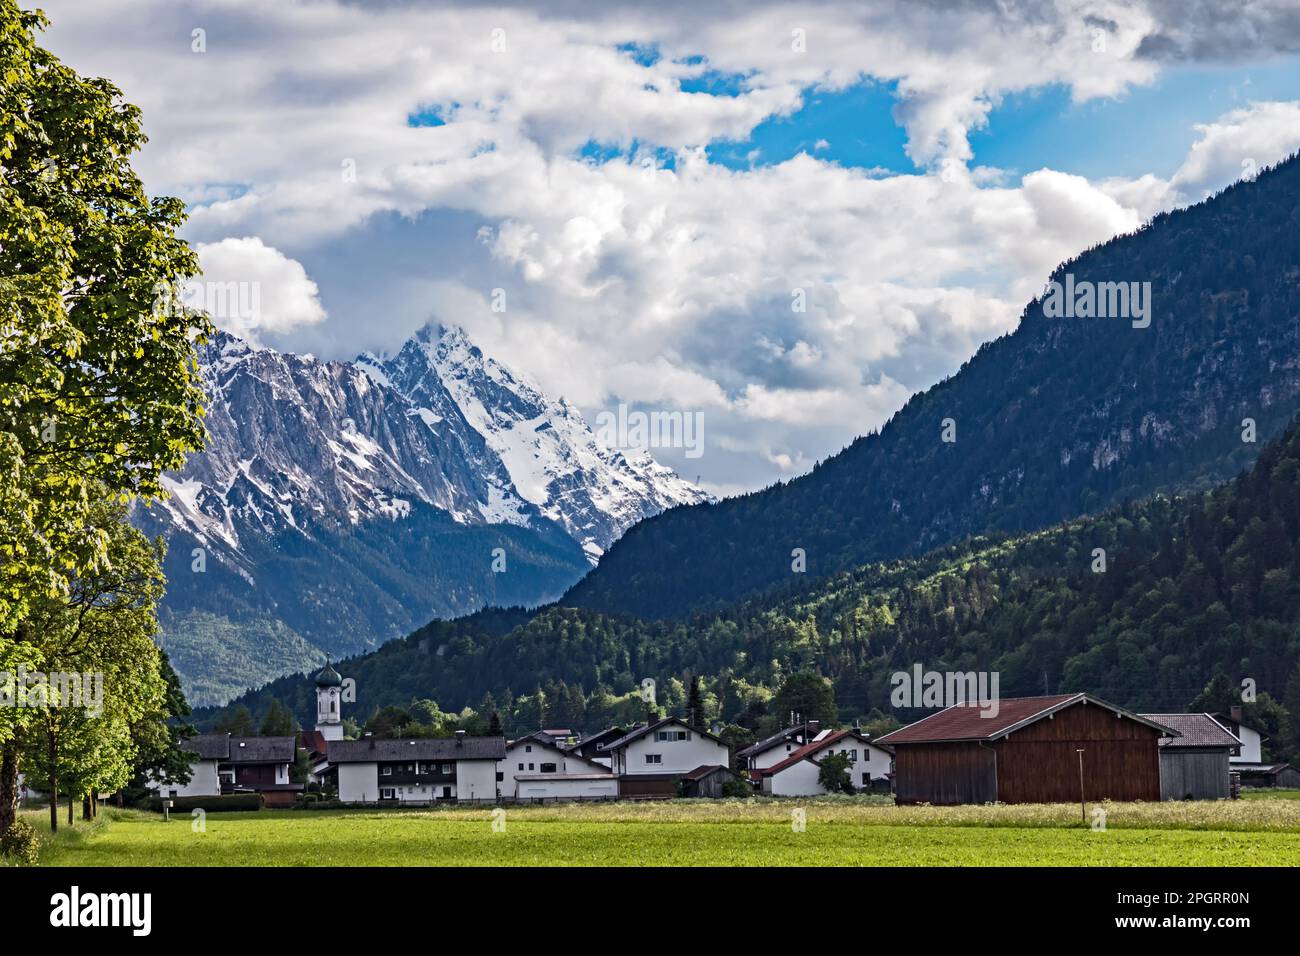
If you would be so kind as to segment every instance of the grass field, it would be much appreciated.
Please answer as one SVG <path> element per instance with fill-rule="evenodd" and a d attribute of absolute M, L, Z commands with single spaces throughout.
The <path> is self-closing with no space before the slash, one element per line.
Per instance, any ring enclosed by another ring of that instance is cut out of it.
<path fill-rule="evenodd" d="M 1300 865 L 1300 800 L 1254 798 L 1230 803 L 1105 804 L 1106 829 L 1081 826 L 1078 806 L 897 807 L 873 798 L 819 798 L 800 802 L 760 800 L 507 807 L 504 832 L 494 831 L 492 809 L 460 807 L 410 810 L 273 811 L 207 814 L 204 832 L 196 832 L 188 815 L 165 823 L 156 814 L 105 809 L 93 824 L 80 823 L 50 840 L 43 813 L 28 814 L 46 840 L 41 863 L 56 866 L 430 865 L 439 866 L 553 865 L 881 865 L 948 866 Z M 799 833 L 792 826 L 792 811 L 803 810 L 807 827 Z"/>

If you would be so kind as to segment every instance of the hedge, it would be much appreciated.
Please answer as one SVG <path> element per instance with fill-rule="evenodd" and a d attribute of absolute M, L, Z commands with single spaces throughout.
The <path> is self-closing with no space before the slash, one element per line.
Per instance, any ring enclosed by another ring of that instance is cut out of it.
<path fill-rule="evenodd" d="M 187 812 L 197 808 L 209 812 L 260 810 L 263 806 L 263 796 L 259 793 L 237 793 L 217 796 L 182 796 L 168 798 L 152 797 L 149 804 L 152 810 L 161 812 L 163 800 L 168 799 L 172 802 L 172 812 Z"/>

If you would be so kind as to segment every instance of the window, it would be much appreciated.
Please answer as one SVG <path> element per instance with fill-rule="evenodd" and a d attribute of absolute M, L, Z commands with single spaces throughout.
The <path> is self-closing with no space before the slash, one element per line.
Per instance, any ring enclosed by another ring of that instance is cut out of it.
<path fill-rule="evenodd" d="M 329 710 L 330 714 L 334 714 L 336 711 L 336 702 L 332 697 L 330 700 L 330 705 Z"/>
<path fill-rule="evenodd" d="M 858 753 L 857 749 L 853 749 L 849 751 L 850 761 L 856 763 L 858 757 Z"/>
<path fill-rule="evenodd" d="M 452 764 L 448 763 L 441 764 L 441 772 L 444 774 L 449 774 L 453 772 L 453 768 Z"/>
<path fill-rule="evenodd" d="M 524 768 L 524 763 L 520 762 L 519 764 L 518 762 L 518 770 L 523 772 Z"/>
<path fill-rule="evenodd" d="M 532 749 L 531 745 L 526 745 L 525 750 L 526 752 L 531 753 Z"/>
<path fill-rule="evenodd" d="M 556 773 L 557 764 L 553 763 L 540 763 L 540 772 L 545 773 Z"/>
<path fill-rule="evenodd" d="M 392 775 L 392 766 L 384 766 L 382 770 L 382 774 L 386 776 Z"/>
<path fill-rule="evenodd" d="M 662 754 L 645 754 L 645 760 L 646 764 L 662 764 Z"/>
<path fill-rule="evenodd" d="M 504 776 L 503 772 L 498 771 L 496 774 L 496 782 L 503 782 Z"/>

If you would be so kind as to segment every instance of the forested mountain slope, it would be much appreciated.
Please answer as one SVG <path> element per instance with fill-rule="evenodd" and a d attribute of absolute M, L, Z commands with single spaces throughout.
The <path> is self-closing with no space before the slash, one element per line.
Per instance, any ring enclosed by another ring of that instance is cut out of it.
<path fill-rule="evenodd" d="M 879 433 L 863 437 L 801 478 L 740 498 L 668 511 L 633 527 L 560 603 L 646 617 L 672 617 L 721 605 L 790 581 L 793 548 L 805 549 L 809 576 L 832 574 L 866 562 L 917 554 L 976 533 L 1024 531 L 1162 491 L 1210 486 L 1247 466 L 1259 446 L 1242 441 L 1243 419 L 1254 419 L 1260 442 L 1276 436 L 1300 405 L 1300 164 L 1294 158 L 1191 208 L 1159 216 L 1135 234 L 1114 239 L 1057 268 L 1056 281 L 1151 283 L 1150 326 L 1141 329 L 1128 318 L 1048 318 L 1039 299 L 1029 304 L 1016 331 L 984 346 L 956 375 L 910 400 Z M 955 442 L 942 441 L 945 419 L 951 419 Z"/>

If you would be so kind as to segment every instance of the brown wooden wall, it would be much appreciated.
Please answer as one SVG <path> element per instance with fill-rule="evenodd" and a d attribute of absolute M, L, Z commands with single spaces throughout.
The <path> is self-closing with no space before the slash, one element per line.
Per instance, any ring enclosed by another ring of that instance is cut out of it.
<path fill-rule="evenodd" d="M 1084 781 L 1083 796 L 1088 801 L 1105 800 L 1160 800 L 1159 732 L 1131 719 L 1118 717 L 1111 711 L 1097 705 L 1079 703 L 1028 726 L 996 743 L 998 800 L 1007 803 L 1044 802 L 1072 802 L 1080 800 L 1078 749 L 1083 748 Z"/>
<path fill-rule="evenodd" d="M 672 797 L 677 795 L 677 780 L 670 778 L 666 779 L 658 777 L 651 779 L 638 779 L 638 774 L 622 775 L 619 779 L 619 794 L 624 797 L 647 796 L 665 796 Z"/>
<path fill-rule="evenodd" d="M 997 789 L 994 750 L 972 742 L 899 745 L 896 749 L 894 765 L 895 796 L 898 803 L 958 804 L 994 802 L 997 798 Z"/>

